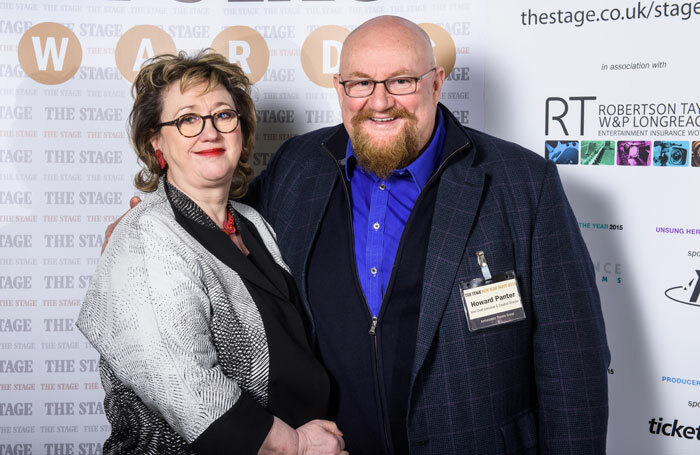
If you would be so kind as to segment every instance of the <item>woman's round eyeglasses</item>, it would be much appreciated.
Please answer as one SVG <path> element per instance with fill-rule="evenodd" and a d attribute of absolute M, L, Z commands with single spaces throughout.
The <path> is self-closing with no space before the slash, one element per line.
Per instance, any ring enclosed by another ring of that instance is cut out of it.
<path fill-rule="evenodd" d="M 214 128 L 219 132 L 224 134 L 233 132 L 237 127 L 239 123 L 239 113 L 233 109 L 226 109 L 204 116 L 194 113 L 189 113 L 182 115 L 174 120 L 158 124 L 157 127 L 170 126 L 176 126 L 180 134 L 189 138 L 197 136 L 203 131 L 206 119 L 211 119 Z"/>

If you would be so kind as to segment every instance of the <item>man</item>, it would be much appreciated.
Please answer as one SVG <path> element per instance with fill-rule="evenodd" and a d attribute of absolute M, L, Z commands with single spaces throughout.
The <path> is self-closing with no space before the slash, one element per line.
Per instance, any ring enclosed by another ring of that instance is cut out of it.
<path fill-rule="evenodd" d="M 287 140 L 252 186 L 247 200 L 274 226 L 285 261 L 290 265 L 306 307 L 313 319 L 312 333 L 318 353 L 327 368 L 333 384 L 333 403 L 328 417 L 339 425 L 350 454 L 530 454 L 541 453 L 592 454 L 605 452 L 607 413 L 607 370 L 609 355 L 592 264 L 559 180 L 555 165 L 520 147 L 464 127 L 438 102 L 446 72 L 436 65 L 429 37 L 412 21 L 386 16 L 369 20 L 352 32 L 345 41 L 335 82 L 344 123 Z M 471 286 L 488 296 L 485 285 L 509 270 L 517 283 L 516 311 L 498 314 L 498 324 L 482 328 L 464 306 L 462 289 Z"/>

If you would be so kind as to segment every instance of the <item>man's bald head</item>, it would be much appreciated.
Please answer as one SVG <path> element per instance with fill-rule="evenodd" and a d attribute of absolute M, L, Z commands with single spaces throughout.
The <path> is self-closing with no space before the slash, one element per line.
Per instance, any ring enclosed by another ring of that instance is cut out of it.
<path fill-rule="evenodd" d="M 346 57 L 357 49 L 365 50 L 371 47 L 373 43 L 389 40 L 414 48 L 422 63 L 429 67 L 436 65 L 431 39 L 425 31 L 415 23 L 401 17 L 385 15 L 371 19 L 361 24 L 348 35 L 343 44 L 340 59 L 341 74 L 343 70 L 344 55 Z"/>

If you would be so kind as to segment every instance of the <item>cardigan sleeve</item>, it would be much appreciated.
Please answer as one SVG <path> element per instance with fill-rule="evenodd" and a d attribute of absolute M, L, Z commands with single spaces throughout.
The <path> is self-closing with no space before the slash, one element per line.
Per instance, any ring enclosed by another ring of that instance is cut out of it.
<path fill-rule="evenodd" d="M 249 394 L 241 390 L 237 382 L 224 374 L 218 361 L 210 330 L 211 309 L 202 267 L 188 255 L 189 248 L 167 234 L 169 229 L 164 220 L 143 215 L 135 221 L 120 224 L 114 234 L 93 278 L 79 316 L 78 326 L 120 380 L 134 391 L 147 406 L 162 415 L 169 425 L 189 443 L 198 442 L 193 447 L 201 453 L 256 453 L 272 425 L 272 416 Z"/>

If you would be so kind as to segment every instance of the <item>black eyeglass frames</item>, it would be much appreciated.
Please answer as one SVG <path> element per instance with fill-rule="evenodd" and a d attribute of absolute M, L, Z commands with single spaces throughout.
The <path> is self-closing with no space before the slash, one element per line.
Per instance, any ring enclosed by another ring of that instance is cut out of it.
<path fill-rule="evenodd" d="M 367 97 L 373 94 L 377 84 L 384 84 L 386 91 L 393 95 L 408 95 L 416 92 L 418 82 L 429 75 L 432 72 L 436 70 L 435 66 L 420 76 L 398 76 L 379 81 L 368 79 L 356 79 L 338 82 L 343 86 L 345 94 L 350 97 L 357 98 Z"/>
<path fill-rule="evenodd" d="M 174 120 L 158 124 L 157 127 L 170 126 L 176 126 L 180 134 L 189 138 L 197 136 L 203 131 L 206 119 L 211 119 L 214 128 L 219 132 L 224 134 L 233 132 L 239 124 L 239 113 L 233 109 L 223 109 L 212 114 L 203 116 L 195 113 L 188 113 L 180 116 Z"/>

